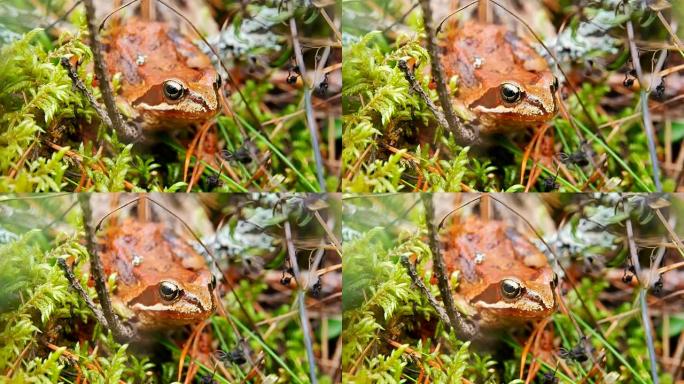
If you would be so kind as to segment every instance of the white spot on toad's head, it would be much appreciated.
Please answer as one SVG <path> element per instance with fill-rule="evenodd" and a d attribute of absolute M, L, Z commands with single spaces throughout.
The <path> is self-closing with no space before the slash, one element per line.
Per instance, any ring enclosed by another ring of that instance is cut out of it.
<path fill-rule="evenodd" d="M 474 57 L 473 66 L 476 70 L 477 69 L 481 68 L 484 63 L 484 59 L 482 57 L 476 56 Z"/>
<path fill-rule="evenodd" d="M 137 254 L 135 254 L 132 260 L 132 263 L 134 267 L 136 267 L 142 264 L 143 260 L 143 257 Z"/>

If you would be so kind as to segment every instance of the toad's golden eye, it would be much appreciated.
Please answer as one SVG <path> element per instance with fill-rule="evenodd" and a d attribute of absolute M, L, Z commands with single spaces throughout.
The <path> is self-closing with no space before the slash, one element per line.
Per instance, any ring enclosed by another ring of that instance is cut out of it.
<path fill-rule="evenodd" d="M 182 83 L 176 80 L 166 80 L 163 85 L 163 91 L 166 98 L 173 101 L 179 100 L 183 96 L 185 89 Z"/>
<path fill-rule="evenodd" d="M 504 297 L 508 299 L 514 299 L 518 297 L 522 292 L 522 287 L 520 283 L 516 280 L 512 279 L 505 279 L 501 281 L 501 292 Z"/>
<path fill-rule="evenodd" d="M 522 95 L 522 91 L 518 85 L 511 83 L 502 83 L 500 87 L 501 96 L 504 101 L 508 103 L 514 103 L 520 100 Z"/>
<path fill-rule="evenodd" d="M 173 301 L 177 299 L 180 295 L 182 291 L 175 283 L 167 281 L 162 281 L 159 286 L 159 292 L 161 297 L 166 301 Z"/>

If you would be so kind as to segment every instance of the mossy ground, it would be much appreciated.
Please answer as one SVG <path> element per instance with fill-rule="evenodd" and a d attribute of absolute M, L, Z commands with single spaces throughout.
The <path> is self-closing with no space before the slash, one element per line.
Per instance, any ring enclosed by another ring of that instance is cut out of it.
<path fill-rule="evenodd" d="M 343 192 L 478 191 L 538 192 L 621 191 L 657 191 L 641 110 L 641 95 L 629 60 L 630 52 L 625 28 L 628 21 L 633 23 L 639 43 L 643 72 L 652 71 L 660 53 L 645 46 L 668 45 L 673 37 L 661 20 L 682 20 L 681 7 L 673 6 L 659 13 L 643 4 L 608 1 L 590 3 L 560 0 L 552 9 L 543 5 L 510 9 L 527 21 L 554 55 L 563 72 L 552 65 L 552 70 L 561 81 L 561 112 L 547 124 L 512 134 L 488 136 L 476 147 L 460 147 L 450 132 L 438 129 L 435 118 L 416 92 L 412 92 L 398 64 L 401 59 L 416 65 L 415 77 L 437 105 L 439 104 L 430 73 L 430 56 L 426 50 L 420 8 L 403 1 L 371 0 L 345 3 L 343 28 L 344 38 L 343 95 Z M 684 128 L 681 118 L 681 103 L 675 100 L 681 92 L 679 74 L 670 74 L 660 83 L 653 82 L 645 94 L 656 130 L 653 153 L 658 158 L 659 180 L 664 191 L 675 191 L 681 183 L 681 174 L 672 161 L 678 156 Z M 553 62 L 550 56 L 519 21 L 490 5 L 515 30 L 522 31 L 546 58 Z M 680 65 L 684 53 L 675 46 L 669 53 L 662 69 Z M 453 2 L 434 0 L 433 5 L 439 22 Z M 448 84 L 453 94 L 457 95 L 458 79 L 454 78 Z M 543 130 L 546 140 L 540 145 L 535 135 Z M 467 10 L 453 17 L 477 17 Z M 552 140 L 555 144 L 551 151 L 543 148 Z M 449 44 L 442 33 L 440 43 Z"/>
<path fill-rule="evenodd" d="M 413 283 L 401 261 L 404 256 L 415 262 L 420 276 L 438 300 L 440 296 L 431 267 L 432 254 L 428 246 L 423 207 L 418 194 L 399 194 L 371 197 L 346 197 L 344 204 L 343 337 L 345 341 L 342 366 L 344 383 L 407 383 L 411 382 L 470 383 L 652 383 L 648 347 L 635 276 L 628 280 L 630 259 L 625 226 L 628 218 L 632 221 L 642 270 L 655 270 L 681 262 L 682 249 L 666 252 L 661 264 L 653 265 L 658 249 L 646 240 L 664 236 L 667 230 L 655 211 L 657 205 L 665 217 L 680 217 L 683 206 L 680 196 L 665 196 L 671 205 L 655 196 L 637 195 L 623 200 L 617 195 L 528 194 L 513 200 L 498 195 L 530 221 L 551 248 L 562 268 L 554 267 L 561 277 L 560 299 L 562 304 L 546 323 L 541 344 L 524 349 L 535 327 L 531 326 L 488 334 L 487 342 L 465 342 L 448 332 L 427 299 Z M 662 273 L 664 285 L 658 288 L 658 272 L 646 285 L 646 301 L 653 335 L 657 374 L 661 383 L 675 383 L 676 362 L 669 360 L 676 344 L 681 347 L 684 309 L 675 294 L 682 281 L 680 273 Z M 474 195 L 434 194 L 437 221 Z M 527 225 L 503 206 L 494 203 L 496 214 L 538 243 L 541 250 L 545 249 Z M 472 205 L 455 212 L 454 216 L 478 214 Z M 532 364 L 541 369 L 530 374 Z M 674 232 L 682 230 L 679 223 Z M 457 280 L 451 279 L 452 289 Z M 677 240 L 667 239 L 669 245 Z"/>
<path fill-rule="evenodd" d="M 203 30 L 208 24 L 225 25 L 220 35 L 207 36 L 229 67 L 239 89 L 225 85 L 226 108 L 205 131 L 198 126 L 155 134 L 145 133 L 145 144 L 125 143 L 101 123 L 94 110 L 83 95 L 75 89 L 59 61 L 65 57 L 78 64 L 78 75 L 98 102 L 102 103 L 98 87 L 93 87 L 92 54 L 88 45 L 83 7 L 78 7 L 64 18 L 73 1 L 43 1 L 11 0 L 0 5 L 0 192 L 113 191 L 317 191 L 336 189 L 341 129 L 339 101 L 335 97 L 340 81 L 334 66 L 340 59 L 339 49 L 334 47 L 335 32 L 322 16 L 335 16 L 339 9 L 333 6 L 323 8 L 297 3 L 292 14 L 277 1 L 243 5 L 239 2 L 225 1 L 210 10 L 198 6 L 189 9 L 216 15 L 197 27 Z M 303 54 L 310 73 L 305 86 L 299 76 L 292 84 L 286 80 L 294 65 L 289 28 L 284 27 L 292 16 L 297 22 L 300 36 L 315 42 L 315 49 L 306 44 Z M 304 95 L 307 88 L 312 95 L 313 113 L 317 128 L 314 140 L 308 126 Z M 323 187 L 319 183 L 314 153 L 314 141 L 320 147 Z M 241 151 L 250 155 L 240 161 L 220 154 L 228 154 Z M 328 49 L 327 62 L 321 62 L 322 52 Z M 115 75 L 114 88 L 120 80 Z M 198 46 L 204 44 L 195 36 Z"/>
<path fill-rule="evenodd" d="M 211 220 L 192 228 L 212 252 L 218 264 L 230 281 L 219 279 L 219 293 L 225 313 L 217 312 L 204 324 L 203 338 L 189 346 L 195 326 L 143 337 L 144 342 L 125 344 L 115 341 L 71 287 L 57 263 L 59 258 L 75 262 L 76 276 L 91 298 L 97 298 L 95 289 L 88 285 L 88 252 L 84 244 L 82 218 L 74 194 L 58 195 L 5 195 L 0 200 L 0 380 L 4 383 L 71 383 L 87 381 L 91 383 L 162 383 L 181 382 L 214 383 L 256 382 L 269 383 L 308 383 L 310 379 L 304 332 L 298 308 L 300 291 L 307 307 L 315 371 L 319 383 L 334 383 L 339 356 L 341 324 L 339 290 L 339 255 L 334 251 L 323 251 L 316 271 L 310 270 L 310 256 L 330 242 L 314 211 L 326 222 L 338 225 L 339 200 L 331 199 L 324 201 L 302 195 L 203 195 L 201 204 L 199 195 L 177 195 L 169 198 L 184 202 L 183 217 L 204 217 L 206 211 Z M 283 226 L 286 221 L 291 223 L 296 253 L 304 275 L 328 268 L 329 272 L 320 274 L 320 280 L 311 280 L 305 291 L 296 289 L 289 267 Z M 223 227 L 212 237 L 195 229 L 219 224 Z M 193 374 L 188 373 L 192 361 L 200 368 Z M 177 220 L 158 210 L 159 215 L 178 224 Z M 113 291 L 116 280 L 110 275 L 109 286 Z M 125 201 L 137 196 L 123 195 Z M 335 228 L 329 228 L 331 234 L 340 232 Z M 194 238 L 185 232 L 189 242 Z"/>

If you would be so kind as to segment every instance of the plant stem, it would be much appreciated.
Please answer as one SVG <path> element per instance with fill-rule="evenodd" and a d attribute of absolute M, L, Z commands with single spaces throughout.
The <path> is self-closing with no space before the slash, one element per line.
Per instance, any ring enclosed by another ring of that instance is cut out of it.
<path fill-rule="evenodd" d="M 626 24 L 632 63 L 639 79 L 640 89 L 640 95 L 642 111 L 643 125 L 646 132 L 647 142 L 652 168 L 654 181 L 657 192 L 662 192 L 663 190 L 660 178 L 660 172 L 655 143 L 655 134 L 648 104 L 648 94 L 645 88 L 646 84 L 646 80 L 642 71 L 638 50 L 634 38 L 634 29 L 631 20 L 628 20 Z"/>
<path fill-rule="evenodd" d="M 628 216 L 625 223 L 626 227 L 629 249 L 630 256 L 632 264 L 635 268 L 636 275 L 639 280 L 639 298 L 641 309 L 642 320 L 649 354 L 651 375 L 654 384 L 658 384 L 659 380 L 657 370 L 656 352 L 655 351 L 653 337 L 651 333 L 651 325 L 648 307 L 646 300 L 646 295 L 647 287 L 644 287 L 640 279 L 641 275 L 641 268 L 637 252 L 637 247 L 634 238 L 633 226 L 629 214 L 628 201 L 624 201 L 625 206 L 625 210 Z"/>
<path fill-rule="evenodd" d="M 447 119 L 440 109 L 436 106 L 422 87 L 417 81 L 414 75 L 408 67 L 406 60 L 400 60 L 397 65 L 400 70 L 404 73 L 404 76 L 413 91 L 417 93 L 432 113 L 443 130 L 447 130 L 449 126 Z"/>
<path fill-rule="evenodd" d="M 315 372 L 315 358 L 312 345 L 311 336 L 311 332 L 308 315 L 304 299 L 305 291 L 296 256 L 296 252 L 292 238 L 291 226 L 288 220 L 283 223 L 285 234 L 286 244 L 289 257 L 290 265 L 293 270 L 298 289 L 297 296 L 297 301 L 299 309 L 300 320 L 302 325 L 302 329 L 309 366 L 310 383 L 317 384 L 317 378 Z"/>
<path fill-rule="evenodd" d="M 292 2 L 287 2 L 288 10 L 291 14 L 289 22 L 291 33 L 296 63 L 299 69 L 304 86 L 304 100 L 306 112 L 306 118 L 309 129 L 313 153 L 316 165 L 316 170 L 320 193 L 326 191 L 323 160 L 321 154 L 319 144 L 318 129 L 316 121 L 313 115 L 313 111 L 311 95 L 312 91 L 310 87 L 306 84 L 306 65 L 304 61 L 298 36 L 298 31 L 293 8 Z"/>

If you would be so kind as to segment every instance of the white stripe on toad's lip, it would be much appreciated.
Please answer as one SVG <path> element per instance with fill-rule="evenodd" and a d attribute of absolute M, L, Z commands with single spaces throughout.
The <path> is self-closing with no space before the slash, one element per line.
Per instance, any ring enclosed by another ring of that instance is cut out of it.
<path fill-rule="evenodd" d="M 182 306 L 185 313 L 201 313 L 206 310 L 201 300 L 195 295 L 184 290 L 184 295 L 182 299 L 187 305 Z M 171 305 L 161 303 L 157 303 L 150 306 L 146 306 L 140 303 L 133 304 L 134 309 L 149 311 L 154 312 L 174 312 L 170 309 Z"/>
<path fill-rule="evenodd" d="M 479 106 L 474 109 L 480 112 L 493 113 L 505 114 L 503 113 L 511 113 L 511 109 L 508 107 L 504 105 L 500 105 L 493 108 L 488 108 L 480 106 Z M 532 111 L 527 111 L 530 112 L 534 112 L 531 114 L 538 115 L 542 115 L 544 114 L 540 108 L 534 105 L 531 106 L 534 107 Z"/>
<path fill-rule="evenodd" d="M 156 105 L 151 105 L 142 101 L 138 105 L 145 110 L 152 111 L 158 111 L 162 112 L 167 111 L 181 111 L 189 113 L 206 113 L 218 109 L 218 99 L 214 98 L 211 106 L 209 100 L 205 99 L 204 96 L 196 92 L 190 91 L 180 102 L 171 104 L 166 102 L 163 102 Z M 196 102 L 192 99 L 204 100 L 204 104 Z M 184 108 L 179 108 L 180 105 Z"/>
<path fill-rule="evenodd" d="M 477 304 L 483 308 L 490 309 L 511 309 L 508 303 L 503 302 L 499 302 L 492 304 L 487 303 L 482 301 L 478 301 Z M 543 310 L 543 307 L 539 304 L 535 302 L 530 305 L 528 310 L 524 312 L 539 312 Z"/>
<path fill-rule="evenodd" d="M 205 107 L 200 104 L 196 103 L 183 103 L 183 109 L 179 108 L 179 104 L 175 104 L 161 103 L 157 105 L 150 105 L 144 102 L 139 104 L 143 109 L 150 111 L 180 111 L 192 113 L 203 113 L 208 111 Z"/>
<path fill-rule="evenodd" d="M 141 304 L 136 304 L 132 307 L 135 309 L 157 312 L 168 312 L 172 311 L 169 306 L 160 303 L 150 306 L 145 306 Z M 195 306 L 191 306 L 193 307 L 188 307 L 184 308 L 185 312 L 196 313 L 200 313 L 202 312 L 200 308 Z"/>

